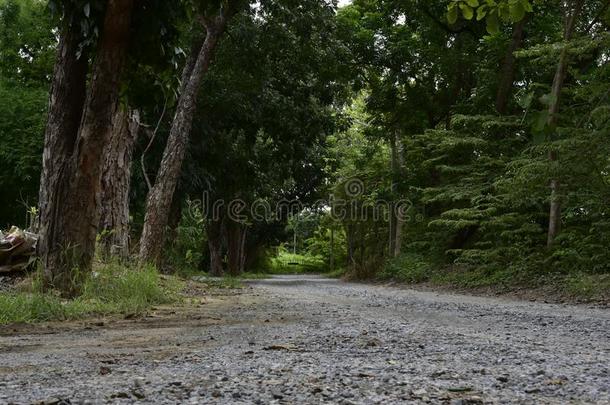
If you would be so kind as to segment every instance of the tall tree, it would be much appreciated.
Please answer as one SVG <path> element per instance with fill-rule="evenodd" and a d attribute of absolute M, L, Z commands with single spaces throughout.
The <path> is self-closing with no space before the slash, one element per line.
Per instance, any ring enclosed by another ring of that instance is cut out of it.
<path fill-rule="evenodd" d="M 230 0 L 221 3 L 218 9 L 202 13 L 200 21 L 205 30 L 205 39 L 195 58 L 191 58 L 191 63 L 186 64 L 183 74 L 183 83 L 172 125 L 160 168 L 153 187 L 150 191 L 147 202 L 144 226 L 140 242 L 140 261 L 158 263 L 165 241 L 164 234 L 169 221 L 172 201 L 180 175 L 185 153 L 187 148 L 201 82 L 203 77 L 210 67 L 215 49 L 228 24 L 229 20 L 239 11 L 239 7 L 242 2 L 238 0 Z"/>
<path fill-rule="evenodd" d="M 568 43 L 572 40 L 578 19 L 584 6 L 585 0 L 570 0 L 561 2 L 561 6 L 564 13 L 564 30 L 563 37 L 564 43 L 559 58 L 551 89 L 548 113 L 547 127 L 553 132 L 557 125 L 560 105 L 561 95 L 569 64 Z M 549 248 L 553 246 L 556 238 L 560 231 L 561 225 L 561 201 L 560 180 L 556 178 L 551 178 L 550 183 L 551 194 L 550 201 L 549 220 L 547 240 L 547 245 Z M 555 150 L 549 150 L 549 161 L 556 162 L 558 158 L 558 152 Z"/>
<path fill-rule="evenodd" d="M 525 26 L 528 18 L 523 18 L 521 21 L 514 23 L 511 41 L 502 64 L 495 104 L 497 112 L 501 114 L 507 114 L 510 99 L 514 86 L 514 82 L 517 69 L 517 59 L 515 54 L 522 46 L 525 34 Z"/>
<path fill-rule="evenodd" d="M 43 262 L 46 286 L 59 288 L 66 294 L 76 293 L 74 281 L 79 272 L 84 275 L 91 268 L 99 220 L 99 203 L 101 187 L 101 178 L 104 156 L 102 152 L 111 135 L 113 118 L 120 106 L 118 101 L 120 82 L 130 38 L 131 17 L 133 8 L 133 0 L 109 0 L 105 6 L 101 35 L 97 48 L 89 86 L 76 139 L 71 132 L 49 132 L 45 156 L 50 156 L 54 143 L 58 142 L 66 149 L 60 150 L 64 155 L 54 155 L 52 159 L 64 159 L 61 163 L 53 162 L 45 167 L 43 175 L 57 180 L 48 190 L 49 195 L 40 201 L 54 201 L 46 207 L 47 215 L 40 219 L 46 228 L 41 234 L 40 254 Z M 69 89 L 76 78 L 63 76 L 67 65 L 73 62 L 69 59 L 63 59 L 61 52 L 57 68 Z M 68 24 L 67 38 L 76 30 L 75 26 Z M 57 118 L 50 114 L 50 123 Z"/>

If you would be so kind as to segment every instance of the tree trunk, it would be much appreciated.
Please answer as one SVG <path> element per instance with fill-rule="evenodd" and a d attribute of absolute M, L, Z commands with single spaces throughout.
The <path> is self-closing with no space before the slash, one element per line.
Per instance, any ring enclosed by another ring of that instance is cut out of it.
<path fill-rule="evenodd" d="M 567 48 L 564 46 L 561 52 L 554 78 L 551 91 L 551 102 L 549 106 L 547 125 L 553 132 L 557 125 L 561 94 L 567 72 L 569 59 Z M 551 195 L 550 199 L 549 222 L 547 238 L 547 247 L 552 248 L 556 238 L 559 234 L 561 229 L 561 202 L 560 179 L 554 178 L 550 180 Z M 564 34 L 564 41 L 566 42 L 572 39 L 577 20 L 583 8 L 584 0 L 575 0 L 573 8 L 571 12 L 566 10 Z M 558 152 L 554 150 L 549 150 L 549 160 L 552 164 L 558 160 Z"/>
<path fill-rule="evenodd" d="M 129 33 L 133 0 L 109 0 L 106 9 L 102 33 L 98 48 L 82 119 L 72 156 L 59 175 L 58 186 L 52 191 L 57 194 L 58 210 L 48 219 L 54 232 L 50 235 L 51 246 L 44 251 L 42 259 L 45 269 L 45 286 L 59 288 L 65 295 L 72 295 L 76 292 L 78 278 L 90 270 L 95 250 L 96 234 L 99 224 L 99 205 L 104 148 L 110 138 L 113 118 L 118 109 L 119 83 L 129 42 Z"/>
<path fill-rule="evenodd" d="M 507 113 L 509 100 L 512 93 L 513 85 L 515 78 L 517 66 L 515 52 L 521 48 L 524 37 L 524 28 L 526 24 L 527 17 L 525 17 L 513 26 L 513 34 L 512 39 L 503 62 L 496 97 L 496 108 L 497 112 L 504 116 Z"/>
<path fill-rule="evenodd" d="M 139 133 L 139 113 L 135 111 L 131 112 L 121 107 L 114 116 L 112 136 L 105 148 L 102 175 L 100 221 L 100 230 L 102 234 L 100 241 L 100 248 L 105 256 L 114 256 L 124 259 L 129 255 L 130 228 L 129 223 L 129 199 L 133 150 Z"/>
<path fill-rule="evenodd" d="M 403 149 L 402 143 L 397 134 L 394 134 L 391 138 L 390 142 L 391 150 L 391 160 L 392 182 L 391 190 L 393 200 L 390 205 L 389 242 L 389 258 L 396 257 L 401 254 L 401 244 L 403 221 L 398 212 L 399 206 L 395 201 L 399 200 L 398 195 L 399 187 L 398 187 L 402 179 L 404 162 Z"/>
<path fill-rule="evenodd" d="M 355 245 L 354 224 L 348 224 L 346 232 L 347 234 L 347 255 L 348 267 L 352 269 L 355 267 Z"/>
<path fill-rule="evenodd" d="M 241 267 L 241 258 L 242 236 L 243 231 L 239 223 L 229 220 L 226 227 L 227 237 L 227 249 L 228 269 L 228 273 L 232 276 L 239 276 Z"/>
<path fill-rule="evenodd" d="M 239 258 L 240 256 L 239 273 L 242 274 L 246 271 L 247 253 L 246 247 L 247 237 L 247 228 L 244 224 L 241 230 L 240 253 Z"/>
<path fill-rule="evenodd" d="M 227 21 L 223 15 L 213 21 L 206 24 L 206 37 L 190 74 L 188 72 L 190 68 L 187 63 L 183 76 L 189 76 L 187 80 L 183 83 L 182 90 L 159 171 L 154 185 L 148 196 L 144 226 L 140 244 L 140 261 L 158 264 L 164 241 L 163 235 L 168 224 L 172 198 L 180 175 L 195 112 L 198 92 L 203 76 L 209 68 L 218 41 L 225 29 Z"/>
<path fill-rule="evenodd" d="M 220 220 L 208 220 L 207 233 L 208 244 L 210 255 L 210 269 L 209 274 L 215 277 L 219 277 L 223 275 L 222 252 L 222 242 L 221 231 L 222 225 Z"/>
<path fill-rule="evenodd" d="M 164 236 L 168 248 L 175 246 L 176 241 L 178 237 L 178 229 L 180 225 L 182 218 L 182 211 L 183 195 L 179 191 L 179 185 L 178 190 L 174 195 L 172 201 L 168 223 L 167 230 Z M 163 266 L 163 270 L 171 271 L 171 264 L 166 261 L 162 261 L 160 264 Z"/>
<path fill-rule="evenodd" d="M 330 271 L 334 271 L 334 235 L 335 231 L 333 226 L 332 225 L 330 231 L 330 235 L 329 260 L 329 265 Z"/>
<path fill-rule="evenodd" d="M 37 246 L 39 255 L 43 260 L 43 267 L 49 267 L 45 260 L 53 250 L 57 249 L 56 242 L 56 222 L 54 218 L 61 214 L 62 204 L 59 190 L 66 185 L 60 183 L 62 173 L 66 170 L 65 166 L 73 152 L 82 115 L 86 94 L 86 82 L 88 67 L 88 56 L 84 54 L 78 57 L 79 45 L 82 40 L 81 29 L 77 23 L 76 12 L 69 9 L 71 2 L 67 2 L 64 20 L 61 27 L 57 55 L 50 94 L 48 117 L 45 133 L 41 180 L 39 194 L 39 211 L 36 226 L 36 231 L 40 235 Z"/>

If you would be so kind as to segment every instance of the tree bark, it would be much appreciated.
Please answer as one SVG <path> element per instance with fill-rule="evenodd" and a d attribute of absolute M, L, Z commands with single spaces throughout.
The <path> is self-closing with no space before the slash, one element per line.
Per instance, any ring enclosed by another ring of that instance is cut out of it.
<path fill-rule="evenodd" d="M 129 199 L 133 150 L 139 133 L 139 113 L 135 111 L 131 112 L 121 107 L 114 116 L 112 136 L 105 149 L 102 176 L 100 218 L 100 228 L 102 235 L 100 246 L 103 254 L 107 256 L 114 256 L 124 259 L 128 257 L 130 236 Z"/>
<path fill-rule="evenodd" d="M 242 253 L 242 234 L 243 232 L 241 224 L 233 221 L 229 220 L 226 227 L 227 237 L 227 249 L 228 273 L 232 276 L 239 276 L 241 272 Z"/>
<path fill-rule="evenodd" d="M 397 134 L 395 134 L 390 138 L 391 154 L 391 161 L 392 183 L 391 189 L 394 200 L 398 200 L 398 186 L 402 180 L 404 162 L 403 145 Z M 403 221 L 400 217 L 397 211 L 399 207 L 395 201 L 392 201 L 390 205 L 391 210 L 390 214 L 389 235 L 389 257 L 396 257 L 400 255 L 401 251 L 401 244 Z"/>
<path fill-rule="evenodd" d="M 226 27 L 227 17 L 223 14 L 211 21 L 206 21 L 206 38 L 189 75 L 190 65 L 185 66 L 184 77 L 188 76 L 188 80 L 183 83 L 182 90 L 159 171 L 154 185 L 148 196 L 144 227 L 140 242 L 140 261 L 159 264 L 160 255 L 165 241 L 163 236 L 169 220 L 169 213 L 172 199 L 180 175 L 195 112 L 198 92 L 203 76 L 208 70 L 218 41 Z"/>
<path fill-rule="evenodd" d="M 334 232 L 334 228 L 331 224 L 330 232 L 330 236 L 329 257 L 329 265 L 330 271 L 334 271 L 334 236 L 335 230 Z"/>
<path fill-rule="evenodd" d="M 66 295 L 72 295 L 77 292 L 78 278 L 90 270 L 95 250 L 96 235 L 99 224 L 99 206 L 104 148 L 112 132 L 112 120 L 118 109 L 119 83 L 129 42 L 133 0 L 109 0 L 107 4 L 102 33 L 98 46 L 92 76 L 78 135 L 71 158 L 59 175 L 58 187 L 52 192 L 57 193 L 58 207 L 61 207 L 49 221 L 54 232 L 49 236 L 51 245 L 44 253 L 42 258 L 45 269 L 45 286 L 58 288 Z"/>
<path fill-rule="evenodd" d="M 347 243 L 347 256 L 348 266 L 351 270 L 355 268 L 355 243 L 354 224 L 348 224 L 346 229 Z"/>
<path fill-rule="evenodd" d="M 223 275 L 222 252 L 222 242 L 221 231 L 222 225 L 220 220 L 215 219 L 208 221 L 207 232 L 208 245 L 210 254 L 210 270 L 209 272 L 211 276 L 219 277 Z"/>
<path fill-rule="evenodd" d="M 247 244 L 247 231 L 248 229 L 244 224 L 241 230 L 240 253 L 239 274 L 243 274 L 246 270 L 247 256 L 246 242 Z"/>
<path fill-rule="evenodd" d="M 497 112 L 504 116 L 507 113 L 509 100 L 512 93 L 513 85 L 515 78 L 517 66 L 515 52 L 521 48 L 524 38 L 524 28 L 526 24 L 527 17 L 525 17 L 520 21 L 513 25 L 513 32 L 512 39 L 503 62 L 501 72 L 499 79 L 499 84 L 496 97 L 496 108 Z"/>
<path fill-rule="evenodd" d="M 551 102 L 549 106 L 547 125 L 553 132 L 557 125 L 561 94 L 567 72 L 569 59 L 567 48 L 564 45 L 560 55 L 551 90 Z M 547 247 L 552 248 L 556 238 L 559 234 L 561 230 L 561 194 L 560 179 L 554 178 L 550 180 L 551 197 L 550 198 L 549 223 L 547 237 Z M 576 24 L 584 5 L 584 0 L 574 0 L 571 12 L 566 10 L 565 24 L 564 29 L 564 42 L 572 40 Z M 549 150 L 549 160 L 552 164 L 558 160 L 558 152 L 555 150 Z"/>
<path fill-rule="evenodd" d="M 61 25 L 57 55 L 50 94 L 48 116 L 45 133 L 41 180 L 40 183 L 38 216 L 35 230 L 40 234 L 37 246 L 39 255 L 43 260 L 43 266 L 48 267 L 44 260 L 55 247 L 56 231 L 54 218 L 60 214 L 62 209 L 60 194 L 57 190 L 65 186 L 60 184 L 61 174 L 65 172 L 65 166 L 73 152 L 82 115 L 86 94 L 86 83 L 88 67 L 87 55 L 83 54 L 78 57 L 79 45 L 82 40 L 81 29 L 76 16 L 76 11 L 70 8 L 72 2 L 66 2 L 65 17 Z"/>

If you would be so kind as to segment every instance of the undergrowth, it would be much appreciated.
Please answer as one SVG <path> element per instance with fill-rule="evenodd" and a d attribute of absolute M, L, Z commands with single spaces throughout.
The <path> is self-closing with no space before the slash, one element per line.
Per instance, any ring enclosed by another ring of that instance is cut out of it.
<path fill-rule="evenodd" d="M 177 301 L 183 285 L 178 279 L 160 276 L 155 267 L 129 267 L 116 264 L 96 265 L 95 271 L 84 281 L 81 296 L 71 300 L 62 299 L 59 294 L 42 292 L 36 275 L 20 286 L 19 290 L 0 294 L 0 324 L 19 323 L 59 320 L 71 320 L 96 315 L 124 314 L 137 315 L 142 314 L 155 305 L 166 304 Z"/>
<path fill-rule="evenodd" d="M 398 257 L 388 261 L 376 277 L 381 280 L 391 280 L 411 284 L 428 283 L 441 286 L 450 286 L 468 289 L 475 289 L 488 287 L 501 291 L 509 291 L 516 288 L 535 289 L 544 289 L 576 298 L 582 299 L 601 300 L 610 298 L 610 275 L 606 274 L 585 273 L 577 270 L 570 272 L 561 271 L 545 264 L 544 260 L 534 261 L 531 257 L 528 262 L 517 259 L 504 267 L 494 266 L 456 264 L 448 265 L 417 253 L 404 253 Z"/>

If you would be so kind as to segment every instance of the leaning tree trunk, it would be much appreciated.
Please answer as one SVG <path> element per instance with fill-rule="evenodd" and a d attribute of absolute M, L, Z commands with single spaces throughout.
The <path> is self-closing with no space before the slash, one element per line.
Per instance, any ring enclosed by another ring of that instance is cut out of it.
<path fill-rule="evenodd" d="M 100 229 L 102 236 L 100 240 L 100 248 L 104 255 L 117 257 L 123 259 L 127 258 L 129 253 L 130 230 L 129 211 L 129 198 L 131 178 L 131 171 L 133 151 L 138 135 L 140 123 L 138 112 L 120 108 L 114 116 L 112 136 L 105 149 L 102 176 L 100 216 Z"/>
<path fill-rule="evenodd" d="M 59 174 L 58 186 L 52 191 L 56 194 L 58 208 L 48 220 L 54 232 L 50 236 L 50 246 L 43 253 L 43 262 L 45 266 L 45 286 L 59 288 L 65 295 L 72 295 L 77 292 L 77 279 L 90 270 L 95 250 L 96 235 L 99 224 L 99 205 L 104 149 L 112 132 L 112 119 L 118 108 L 119 84 L 128 46 L 133 0 L 109 0 L 107 4 L 102 33 L 98 47 L 82 120 L 72 156 Z"/>
<path fill-rule="evenodd" d="M 190 65 L 185 66 L 185 76 L 189 76 L 188 80 L 184 82 L 178 104 L 161 164 L 155 183 L 148 196 L 144 226 L 140 242 L 140 261 L 158 264 L 165 241 L 164 234 L 168 224 L 172 200 L 180 174 L 188 142 L 196 107 L 197 96 L 203 76 L 209 68 L 218 41 L 226 27 L 227 17 L 221 16 L 206 23 L 206 37 L 198 55 L 189 77 Z"/>
<path fill-rule="evenodd" d="M 564 45 L 558 63 L 553 82 L 551 92 L 551 102 L 549 106 L 547 125 L 550 129 L 554 131 L 557 125 L 561 94 L 568 68 L 569 56 L 566 43 Z M 561 229 L 561 199 L 560 180 L 553 177 L 550 181 L 551 194 L 550 199 L 549 222 L 547 238 L 547 248 L 553 247 L 555 240 Z M 564 41 L 566 42 L 572 39 L 576 24 L 584 5 L 584 0 L 575 0 L 572 12 L 566 11 L 566 19 L 564 33 Z M 549 152 L 549 161 L 554 164 L 558 159 L 558 151 L 551 149 Z"/>
<path fill-rule="evenodd" d="M 505 115 L 508 110 L 508 103 L 511 96 L 517 68 L 515 52 L 521 48 L 524 37 L 524 28 L 528 17 L 525 17 L 514 25 L 512 39 L 503 62 L 499 79 L 499 83 L 496 96 L 496 111 L 502 115 Z"/>
<path fill-rule="evenodd" d="M 62 187 L 60 183 L 61 174 L 65 172 L 65 166 L 73 152 L 82 115 L 86 94 L 86 82 L 88 66 L 87 55 L 83 54 L 78 57 L 79 47 L 82 40 L 81 30 L 78 24 L 75 10 L 65 9 L 65 17 L 60 30 L 57 58 L 54 70 L 49 102 L 48 118 L 45 133 L 41 180 L 40 181 L 38 217 L 36 223 L 36 231 L 40 235 L 37 246 L 39 256 L 43 259 L 43 267 L 47 268 L 49 264 L 44 260 L 55 247 L 56 233 L 54 218 L 63 209 L 57 190 Z M 71 2 L 67 2 L 65 7 L 70 7 Z"/>

